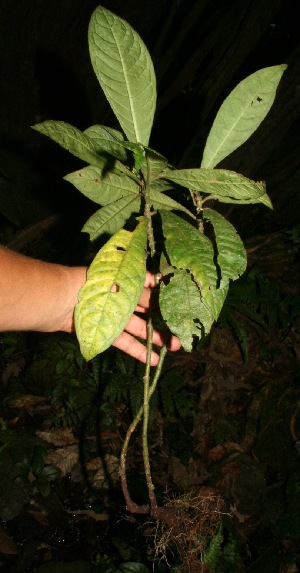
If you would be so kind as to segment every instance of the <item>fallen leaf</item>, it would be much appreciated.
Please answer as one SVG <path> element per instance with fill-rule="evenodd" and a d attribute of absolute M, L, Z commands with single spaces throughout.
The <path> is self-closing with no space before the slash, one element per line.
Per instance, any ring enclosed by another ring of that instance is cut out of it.
<path fill-rule="evenodd" d="M 46 463 L 57 467 L 61 470 L 62 476 L 66 476 L 69 472 L 70 473 L 75 464 L 79 461 L 79 451 L 77 443 L 76 445 L 72 445 L 64 447 L 63 448 L 54 450 L 49 452 L 47 456 Z"/>
<path fill-rule="evenodd" d="M 46 442 L 51 444 L 54 446 L 63 446 L 75 444 L 79 441 L 74 437 L 74 436 L 71 430 L 60 428 L 55 430 L 45 431 L 38 431 L 36 435 Z"/>

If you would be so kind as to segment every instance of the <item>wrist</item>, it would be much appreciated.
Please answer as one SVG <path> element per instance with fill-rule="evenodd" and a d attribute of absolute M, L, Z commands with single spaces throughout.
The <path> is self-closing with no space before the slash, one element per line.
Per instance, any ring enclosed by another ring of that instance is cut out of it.
<path fill-rule="evenodd" d="M 74 313 L 75 307 L 78 301 L 78 294 L 81 287 L 85 284 L 87 269 L 86 267 L 62 267 L 61 268 L 63 276 L 63 288 L 65 291 L 65 300 L 62 315 L 57 317 L 56 323 L 51 330 L 54 331 L 61 331 L 69 333 L 74 332 Z"/>

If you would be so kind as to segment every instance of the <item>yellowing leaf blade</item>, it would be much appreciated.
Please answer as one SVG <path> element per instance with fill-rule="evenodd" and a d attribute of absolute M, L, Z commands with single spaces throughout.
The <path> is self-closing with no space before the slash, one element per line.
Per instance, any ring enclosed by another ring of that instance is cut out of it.
<path fill-rule="evenodd" d="M 143 218 L 132 233 L 123 229 L 117 232 L 104 246 L 96 256 L 88 271 L 87 281 L 79 293 L 79 300 L 75 310 L 75 327 L 82 354 L 86 360 L 90 360 L 94 357 L 108 348 L 123 331 L 126 325 L 135 309 L 142 291 L 145 278 L 146 223 Z"/>

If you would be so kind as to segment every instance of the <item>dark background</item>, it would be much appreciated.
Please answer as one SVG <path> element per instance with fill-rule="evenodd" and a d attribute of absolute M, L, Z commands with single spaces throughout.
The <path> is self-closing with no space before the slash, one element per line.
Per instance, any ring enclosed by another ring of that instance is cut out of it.
<path fill-rule="evenodd" d="M 299 0 L 185 0 L 117 1 L 102 2 L 104 6 L 128 20 L 143 38 L 153 58 L 158 82 L 158 102 L 151 142 L 151 146 L 167 156 L 170 162 L 179 167 L 199 166 L 205 141 L 218 108 L 234 86 L 247 75 L 263 67 L 284 63 L 289 64 L 279 87 L 275 105 L 256 133 L 238 150 L 222 163 L 222 167 L 233 169 L 252 178 L 266 180 L 268 192 L 274 204 L 273 213 L 262 206 L 226 208 L 225 213 L 237 227 L 243 238 L 291 227 L 299 222 L 300 198 L 299 188 L 300 170 L 300 77 Z M 75 159 L 29 127 L 34 124 L 49 119 L 63 120 L 83 129 L 95 123 L 114 125 L 114 118 L 97 82 L 89 60 L 87 33 L 89 19 L 98 2 L 93 0 L 5 0 L 0 3 L 0 171 L 9 183 L 12 196 L 17 205 L 19 229 L 54 214 L 78 231 L 93 206 L 69 185 L 62 182 L 62 176 L 77 166 Z"/>

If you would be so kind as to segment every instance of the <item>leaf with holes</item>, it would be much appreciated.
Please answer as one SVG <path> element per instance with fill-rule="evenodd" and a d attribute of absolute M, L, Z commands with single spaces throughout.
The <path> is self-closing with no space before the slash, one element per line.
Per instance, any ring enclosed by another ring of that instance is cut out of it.
<path fill-rule="evenodd" d="M 86 360 L 90 360 L 94 357 L 108 348 L 123 331 L 126 325 L 135 309 L 141 294 L 145 280 L 146 264 L 145 252 L 146 248 L 146 223 L 143 217 L 133 232 L 121 229 L 106 243 L 96 256 L 88 271 L 87 281 L 79 293 L 79 301 L 75 309 L 75 327 L 82 354 Z"/>
<path fill-rule="evenodd" d="M 232 202 L 249 204 L 252 203 L 262 202 L 271 206 L 271 202 L 266 194 L 265 183 L 260 181 L 253 181 L 233 171 L 218 169 L 186 169 L 178 170 L 166 169 L 162 172 L 161 177 L 172 181 L 191 190 L 197 191 L 201 193 L 208 193 L 213 198 L 223 202 Z"/>
<path fill-rule="evenodd" d="M 226 285 L 230 279 L 235 280 L 245 271 L 247 263 L 247 255 L 242 241 L 233 225 L 229 222 L 220 214 L 216 211 L 211 209 L 204 209 L 203 213 L 204 219 L 208 220 L 213 226 L 218 253 L 217 256 L 217 263 L 220 269 L 221 275 L 221 286 Z"/>
<path fill-rule="evenodd" d="M 127 137 L 130 141 L 148 145 L 156 104 L 156 80 L 152 60 L 146 47 L 138 34 L 128 23 L 105 8 L 99 6 L 92 15 L 90 22 L 88 35 L 91 60 L 95 73 L 107 99 Z"/>
<path fill-rule="evenodd" d="M 245 142 L 258 127 L 265 117 L 270 109 L 274 101 L 277 88 L 283 73 L 287 67 L 283 64 L 262 69 L 249 76 L 237 85 L 220 107 L 206 142 L 201 167 L 206 168 L 212 168 L 236 149 Z"/>
<path fill-rule="evenodd" d="M 191 272 L 202 293 L 212 287 L 217 287 L 217 274 L 214 262 L 214 251 L 213 246 L 210 240 L 198 230 L 190 224 L 171 212 L 163 211 L 160 214 L 162 219 L 163 233 L 165 237 L 165 244 L 166 252 L 172 266 L 182 269 L 186 269 Z"/>
<path fill-rule="evenodd" d="M 185 270 L 176 269 L 168 284 L 165 287 L 162 283 L 160 291 L 160 307 L 163 317 L 172 333 L 176 335 L 180 340 L 183 347 L 186 351 L 191 351 L 194 336 L 201 337 L 201 325 L 199 321 L 201 299 L 199 289 L 189 273 Z"/>

